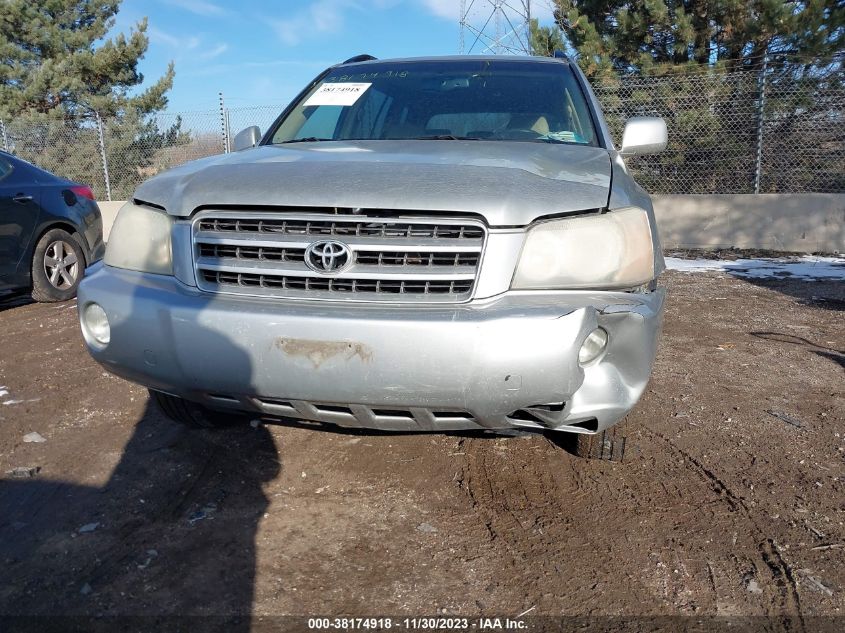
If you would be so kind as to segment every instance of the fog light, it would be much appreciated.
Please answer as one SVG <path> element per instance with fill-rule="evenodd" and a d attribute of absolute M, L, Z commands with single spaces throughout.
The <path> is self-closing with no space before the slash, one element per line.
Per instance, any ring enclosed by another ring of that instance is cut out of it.
<path fill-rule="evenodd" d="M 603 328 L 598 327 L 589 334 L 582 345 L 579 352 L 579 363 L 583 365 L 590 363 L 599 357 L 606 350 L 608 339 L 608 333 Z"/>
<path fill-rule="evenodd" d="M 107 316 L 103 308 L 95 303 L 91 303 L 84 309 L 83 316 L 83 326 L 88 335 L 89 341 L 94 347 L 104 348 L 110 343 L 110 327 Z"/>

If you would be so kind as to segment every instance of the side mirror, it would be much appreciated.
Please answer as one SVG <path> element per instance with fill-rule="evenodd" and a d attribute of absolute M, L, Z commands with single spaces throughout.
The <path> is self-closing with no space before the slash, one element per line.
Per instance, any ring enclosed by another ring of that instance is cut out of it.
<path fill-rule="evenodd" d="M 261 133 L 258 126 L 250 126 L 239 132 L 233 139 L 233 147 L 234 151 L 238 151 L 255 147 L 260 141 L 261 137 Z"/>
<path fill-rule="evenodd" d="M 624 156 L 630 156 L 657 153 L 663 151 L 666 147 L 668 138 L 667 133 L 667 127 L 664 119 L 657 117 L 632 117 L 627 122 L 624 129 L 621 149 L 619 153 Z"/>

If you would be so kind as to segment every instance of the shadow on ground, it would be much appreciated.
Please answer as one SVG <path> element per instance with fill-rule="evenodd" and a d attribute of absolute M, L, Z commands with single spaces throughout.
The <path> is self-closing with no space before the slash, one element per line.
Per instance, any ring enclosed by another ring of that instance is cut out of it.
<path fill-rule="evenodd" d="M 764 332 L 750 332 L 751 335 L 764 340 L 788 344 L 803 346 L 807 348 L 813 353 L 829 360 L 845 368 L 845 351 L 838 350 L 827 346 L 818 344 L 805 338 L 789 334 L 774 332 Z"/>
<path fill-rule="evenodd" d="M 684 251 L 671 250 L 665 253 L 670 268 L 684 272 L 708 272 L 712 274 L 721 274 L 798 299 L 799 304 L 835 311 L 845 311 L 845 259 L 828 257 L 814 261 L 809 257 L 796 254 L 774 251 L 726 249 L 713 251 L 688 249 Z"/>
<path fill-rule="evenodd" d="M 763 279 L 745 277 L 726 271 L 732 276 L 759 287 L 775 291 L 794 298 L 802 305 L 833 311 L 845 312 L 845 271 L 842 278 L 838 280 L 813 280 L 791 279 L 787 277 L 775 279 L 771 278 Z"/>
<path fill-rule="evenodd" d="M 249 631 L 255 578 L 255 534 L 268 503 L 261 485 L 279 474 L 281 466 L 273 439 L 265 427 L 232 429 L 222 434 L 181 429 L 149 404 L 108 481 L 102 487 L 36 479 L 2 480 L 0 486 L 0 611 L 8 625 L 8 616 L 30 616 L 16 622 L 17 628 L 66 630 L 72 617 L 151 616 L 163 629 L 175 630 L 167 620 L 176 616 L 218 616 L 192 622 L 192 628 Z M 57 616 L 34 620 L 31 616 Z"/>
<path fill-rule="evenodd" d="M 34 303 L 29 293 L 15 293 L 0 294 L 0 312 L 10 309 Z"/>

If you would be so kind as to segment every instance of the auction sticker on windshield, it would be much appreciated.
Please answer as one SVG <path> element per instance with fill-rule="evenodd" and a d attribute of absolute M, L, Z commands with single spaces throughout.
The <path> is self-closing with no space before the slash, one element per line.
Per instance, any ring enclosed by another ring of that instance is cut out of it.
<path fill-rule="evenodd" d="M 303 105 L 304 107 L 325 105 L 344 106 L 349 106 L 354 104 L 366 91 L 373 84 L 369 83 L 324 83 L 309 97 Z"/>

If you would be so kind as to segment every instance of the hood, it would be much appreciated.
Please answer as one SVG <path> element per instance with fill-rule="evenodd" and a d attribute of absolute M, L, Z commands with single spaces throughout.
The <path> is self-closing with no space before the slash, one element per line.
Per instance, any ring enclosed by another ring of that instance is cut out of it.
<path fill-rule="evenodd" d="M 225 205 L 254 206 L 350 207 L 403 210 L 478 213 L 492 226 L 525 225 L 540 216 L 606 207 L 609 196 L 611 165 L 607 150 L 594 147 L 526 142 L 478 141 L 346 141 L 265 146 L 194 161 L 162 173 L 139 186 L 133 198 L 160 206 L 175 216 L 188 216 L 198 207 Z"/>

